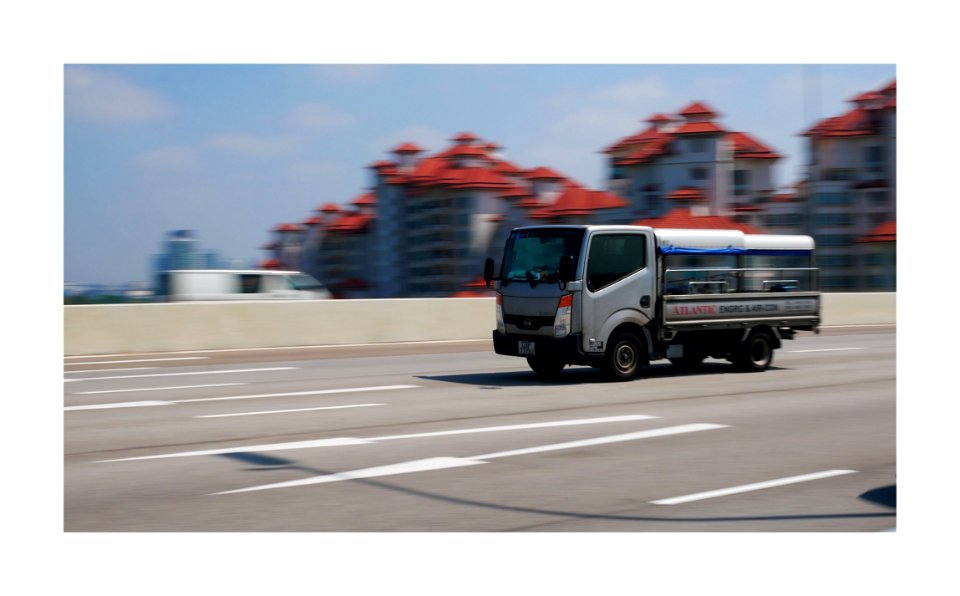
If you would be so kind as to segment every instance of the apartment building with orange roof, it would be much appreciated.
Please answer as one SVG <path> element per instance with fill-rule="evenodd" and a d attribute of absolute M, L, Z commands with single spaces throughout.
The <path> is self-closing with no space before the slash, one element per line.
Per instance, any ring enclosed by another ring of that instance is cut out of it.
<path fill-rule="evenodd" d="M 870 234 L 884 224 L 895 226 L 896 214 L 896 80 L 879 89 L 861 93 L 850 99 L 851 108 L 842 114 L 820 120 L 802 134 L 807 140 L 807 163 L 805 229 L 817 241 L 818 263 L 821 269 L 821 288 L 827 291 L 893 291 L 896 287 L 895 234 L 883 242 L 892 243 L 893 249 L 879 249 Z"/>

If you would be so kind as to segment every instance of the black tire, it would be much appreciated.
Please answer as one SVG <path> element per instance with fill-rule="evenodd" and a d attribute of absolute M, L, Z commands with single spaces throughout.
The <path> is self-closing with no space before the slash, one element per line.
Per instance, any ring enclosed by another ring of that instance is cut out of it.
<path fill-rule="evenodd" d="M 646 355 L 642 344 L 635 335 L 628 333 L 620 333 L 610 338 L 605 357 L 604 369 L 609 376 L 615 380 L 626 381 L 633 379 L 646 363 Z"/>
<path fill-rule="evenodd" d="M 740 370 L 747 372 L 760 372 L 769 368 L 773 361 L 774 353 L 774 342 L 772 338 L 767 332 L 760 331 L 751 334 L 748 338 L 739 345 L 734 360 L 734 365 Z"/>
<path fill-rule="evenodd" d="M 527 357 L 528 364 L 538 377 L 547 379 L 556 378 L 566 365 L 563 361 L 554 358 L 534 357 Z"/>

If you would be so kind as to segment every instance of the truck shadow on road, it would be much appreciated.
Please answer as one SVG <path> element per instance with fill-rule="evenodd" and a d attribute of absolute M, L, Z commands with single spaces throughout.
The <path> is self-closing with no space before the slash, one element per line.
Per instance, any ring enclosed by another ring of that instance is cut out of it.
<path fill-rule="evenodd" d="M 420 379 L 478 386 L 482 389 L 499 389 L 508 387 L 537 386 L 558 386 L 588 384 L 621 383 L 610 378 L 602 370 L 583 366 L 572 366 L 566 368 L 554 378 L 546 379 L 538 377 L 533 371 L 492 372 L 443 375 L 422 375 L 415 377 Z M 725 374 L 757 374 L 740 372 L 727 362 L 704 362 L 700 368 L 694 371 L 681 370 L 668 363 L 654 364 L 643 370 L 633 382 L 641 382 L 645 379 L 683 377 Z M 769 370 L 787 370 L 772 365 Z"/>

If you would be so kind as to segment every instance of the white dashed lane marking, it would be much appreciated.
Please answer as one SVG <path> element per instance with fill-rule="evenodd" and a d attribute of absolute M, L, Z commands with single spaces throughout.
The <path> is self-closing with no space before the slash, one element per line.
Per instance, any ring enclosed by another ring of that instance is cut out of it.
<path fill-rule="evenodd" d="M 748 492 L 826 478 L 854 473 L 854 470 L 831 470 L 821 472 L 785 478 L 728 488 L 663 499 L 651 502 L 652 504 L 667 505 L 672 505 Z"/>

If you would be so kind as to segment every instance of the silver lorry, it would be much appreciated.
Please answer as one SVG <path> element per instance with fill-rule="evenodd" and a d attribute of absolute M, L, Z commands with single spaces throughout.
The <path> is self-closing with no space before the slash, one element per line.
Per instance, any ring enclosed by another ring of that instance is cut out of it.
<path fill-rule="evenodd" d="M 821 311 L 817 269 L 813 266 L 814 240 L 808 236 L 747 234 L 733 230 L 689 230 L 607 225 L 563 226 L 520 227 L 512 231 L 506 243 L 498 277 L 493 259 L 485 261 L 484 277 L 488 284 L 495 284 L 497 329 L 493 332 L 494 350 L 499 354 L 523 357 L 539 376 L 552 377 L 571 364 L 601 367 L 617 380 L 629 380 L 651 361 L 665 359 L 684 369 L 696 368 L 708 357 L 726 359 L 745 371 L 763 371 L 771 365 L 774 351 L 799 330 L 818 331 Z"/>

